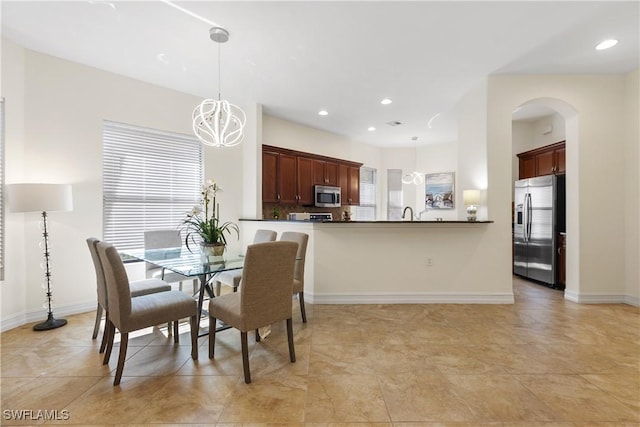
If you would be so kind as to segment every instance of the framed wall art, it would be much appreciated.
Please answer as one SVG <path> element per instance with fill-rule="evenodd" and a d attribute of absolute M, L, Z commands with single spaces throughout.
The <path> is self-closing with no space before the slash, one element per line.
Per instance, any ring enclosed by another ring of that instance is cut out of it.
<path fill-rule="evenodd" d="M 425 209 L 454 209 L 455 205 L 455 172 L 447 172 L 445 173 L 425 174 Z"/>

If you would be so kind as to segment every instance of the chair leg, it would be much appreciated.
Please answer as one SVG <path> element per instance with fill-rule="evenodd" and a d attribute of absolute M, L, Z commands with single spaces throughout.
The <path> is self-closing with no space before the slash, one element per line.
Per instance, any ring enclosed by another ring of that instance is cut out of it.
<path fill-rule="evenodd" d="M 173 327 L 174 333 L 173 331 L 174 337 L 174 343 L 178 344 L 179 342 L 179 319 L 177 319 L 173 321 Z"/>
<path fill-rule="evenodd" d="M 215 358 L 214 357 L 215 340 L 216 330 L 216 318 L 210 316 L 209 319 L 209 359 Z"/>
<path fill-rule="evenodd" d="M 103 362 L 103 366 L 109 363 L 110 356 L 112 351 L 115 333 L 115 327 L 108 317 L 107 320 L 106 329 L 105 333 L 107 333 L 107 345 L 105 351 Z"/>
<path fill-rule="evenodd" d="M 109 325 L 109 315 L 108 311 L 105 311 L 105 325 L 100 348 L 99 353 L 101 354 L 105 352 L 106 347 L 109 337 L 108 327 Z"/>
<path fill-rule="evenodd" d="M 220 296 L 221 294 L 221 282 L 219 281 L 215 281 L 216 289 L 217 290 L 215 292 L 217 296 Z"/>
<path fill-rule="evenodd" d="M 197 295 L 199 286 L 198 285 L 198 279 L 193 279 L 192 283 L 192 287 L 193 291 L 192 295 Z"/>
<path fill-rule="evenodd" d="M 289 349 L 290 359 L 291 363 L 296 361 L 295 356 L 295 351 L 294 346 L 293 335 L 292 318 L 288 318 L 286 321 L 287 325 L 287 332 Z"/>
<path fill-rule="evenodd" d="M 259 329 L 256 329 L 255 332 L 255 340 L 256 342 L 260 342 L 261 341 L 260 332 L 259 334 Z"/>
<path fill-rule="evenodd" d="M 250 369 L 249 364 L 248 351 L 247 336 L 247 332 L 242 332 L 241 330 L 241 334 L 242 356 L 245 381 L 246 385 L 247 384 L 251 383 Z"/>
<path fill-rule="evenodd" d="M 121 333 L 121 339 L 119 357 L 114 382 L 114 386 L 119 385 L 121 378 L 126 357 L 127 348 L 128 342 L 128 333 Z"/>
<path fill-rule="evenodd" d="M 303 323 L 307 323 L 306 314 L 304 299 L 304 294 L 302 291 L 298 293 L 298 296 L 301 313 Z"/>
<path fill-rule="evenodd" d="M 191 339 L 192 351 L 191 353 L 193 361 L 198 359 L 198 339 L 197 320 L 197 316 L 195 315 L 190 317 L 190 325 Z"/>
<path fill-rule="evenodd" d="M 99 303 L 97 306 L 95 323 L 93 333 L 91 338 L 95 340 L 97 337 L 100 326 L 103 310 L 102 306 Z"/>

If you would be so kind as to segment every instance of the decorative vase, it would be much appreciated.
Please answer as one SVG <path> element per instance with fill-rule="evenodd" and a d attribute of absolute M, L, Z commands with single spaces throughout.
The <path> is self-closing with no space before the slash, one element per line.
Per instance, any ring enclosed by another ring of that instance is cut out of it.
<path fill-rule="evenodd" d="M 224 252 L 226 246 L 222 243 L 203 243 L 201 244 L 202 248 L 202 253 L 207 256 L 222 256 Z"/>

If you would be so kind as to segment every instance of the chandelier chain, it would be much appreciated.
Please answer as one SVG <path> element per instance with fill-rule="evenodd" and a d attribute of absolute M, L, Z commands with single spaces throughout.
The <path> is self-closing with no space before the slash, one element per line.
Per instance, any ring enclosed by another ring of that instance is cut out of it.
<path fill-rule="evenodd" d="M 221 100 L 221 52 L 220 43 L 218 43 L 218 100 Z"/>

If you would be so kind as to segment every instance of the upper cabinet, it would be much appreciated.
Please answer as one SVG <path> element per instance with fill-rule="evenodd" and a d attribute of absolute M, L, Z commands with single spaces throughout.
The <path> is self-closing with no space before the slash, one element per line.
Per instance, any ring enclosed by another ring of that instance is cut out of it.
<path fill-rule="evenodd" d="M 300 157 L 290 153 L 283 152 L 279 150 L 263 149 L 262 158 L 262 201 L 268 203 L 298 204 L 313 205 L 313 163 L 312 159 Z"/>
<path fill-rule="evenodd" d="M 314 205 L 314 189 L 313 185 L 314 175 L 314 160 L 310 158 L 302 156 L 297 156 L 298 167 L 297 171 L 298 177 L 298 195 L 299 195 L 297 203 L 303 205 Z"/>
<path fill-rule="evenodd" d="M 341 203 L 344 205 L 359 205 L 359 193 L 360 171 L 360 167 L 358 167 L 347 165 L 340 165 L 339 173 L 341 192 Z"/>
<path fill-rule="evenodd" d="M 293 204 L 309 206 L 314 205 L 314 185 L 341 186 L 342 205 L 359 205 L 359 172 L 361 164 L 345 160 L 337 159 L 270 146 L 263 145 L 262 154 L 262 198 L 264 203 L 272 203 Z"/>
<path fill-rule="evenodd" d="M 278 183 L 279 153 L 263 150 L 262 157 L 262 198 L 263 202 L 275 203 L 279 201 L 280 195 L 280 191 Z"/>
<path fill-rule="evenodd" d="M 560 142 L 518 154 L 519 162 L 519 178 L 522 179 L 545 175 L 556 174 L 564 174 L 566 170 L 565 163 L 565 140 Z"/>
<path fill-rule="evenodd" d="M 313 161 L 314 173 L 314 185 L 339 186 L 339 163 L 332 161 L 326 161 L 317 159 Z"/>

